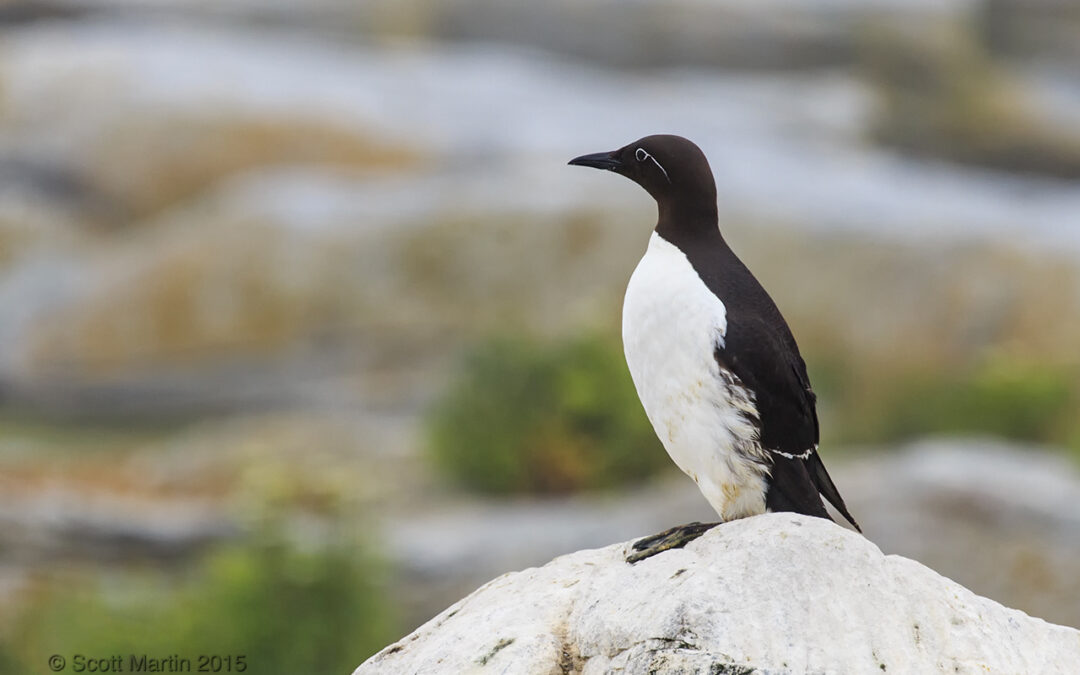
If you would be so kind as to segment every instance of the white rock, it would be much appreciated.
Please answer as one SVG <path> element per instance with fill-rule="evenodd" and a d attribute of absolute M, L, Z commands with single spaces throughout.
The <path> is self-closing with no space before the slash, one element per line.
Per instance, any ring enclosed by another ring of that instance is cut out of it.
<path fill-rule="evenodd" d="M 658 672 L 767 674 L 826 673 L 1030 673 L 1075 675 L 1080 667 L 1080 631 L 1047 623 L 979 596 L 910 559 L 885 555 L 864 537 L 823 520 L 790 514 L 768 514 L 721 525 L 681 550 L 666 552 L 631 566 L 624 561 L 630 542 L 563 556 L 542 567 L 507 574 L 493 580 L 359 667 L 353 675 L 376 673 L 654 673 Z"/>

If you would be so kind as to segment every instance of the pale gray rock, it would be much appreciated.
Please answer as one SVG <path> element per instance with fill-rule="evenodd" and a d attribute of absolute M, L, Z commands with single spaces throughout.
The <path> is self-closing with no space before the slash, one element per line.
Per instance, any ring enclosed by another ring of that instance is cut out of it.
<path fill-rule="evenodd" d="M 846 457 L 827 456 L 830 471 L 868 538 L 885 552 L 916 559 L 977 593 L 1056 623 L 1080 627 L 1080 523 L 1074 504 L 1080 503 L 1080 469 L 1061 449 L 1012 443 L 988 438 L 929 438 L 897 447 L 864 448 Z M 393 592 L 410 631 L 482 583 L 506 571 L 541 565 L 557 556 L 665 529 L 674 524 L 716 517 L 691 481 L 672 467 L 669 477 L 617 493 L 539 498 L 483 498 L 426 493 L 423 501 L 403 500 L 408 507 L 380 513 L 382 541 L 391 564 L 399 576 Z"/>
<path fill-rule="evenodd" d="M 1073 673 L 1080 660 L 1080 631 L 1047 623 L 977 595 L 910 559 L 885 555 L 869 540 L 827 521 L 791 514 L 768 514 L 722 525 L 681 550 L 669 551 L 632 566 L 623 561 L 631 542 L 561 556 L 544 566 L 499 576 L 360 666 L 353 675 L 376 673 L 654 673 L 658 672 L 767 674 L 826 673 Z"/>

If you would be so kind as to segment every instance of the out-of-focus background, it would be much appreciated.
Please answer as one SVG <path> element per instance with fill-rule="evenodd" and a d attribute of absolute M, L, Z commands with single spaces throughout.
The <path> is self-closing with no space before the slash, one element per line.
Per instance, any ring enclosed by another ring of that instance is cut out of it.
<path fill-rule="evenodd" d="M 46 673 L 49 654 L 245 655 L 249 673 L 343 673 L 490 577 L 581 548 L 610 544 L 712 514 L 692 483 L 675 471 L 647 425 L 622 361 L 618 327 L 622 292 L 656 218 L 651 198 L 625 179 L 564 165 L 576 154 L 612 149 L 648 133 L 675 132 L 698 141 L 714 165 L 724 234 L 771 292 L 798 336 L 820 399 L 824 458 L 867 535 L 885 551 L 914 557 L 982 594 L 1055 622 L 1080 626 L 1080 5 L 1073 0 L 720 0 L 528 2 L 524 0 L 0 0 L 0 673 Z"/>

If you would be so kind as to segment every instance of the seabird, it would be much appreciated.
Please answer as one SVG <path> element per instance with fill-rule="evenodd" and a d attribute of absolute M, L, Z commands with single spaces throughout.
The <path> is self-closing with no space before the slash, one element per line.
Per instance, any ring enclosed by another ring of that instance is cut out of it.
<path fill-rule="evenodd" d="M 859 530 L 818 454 L 819 430 L 815 402 L 806 367 L 790 329 L 770 296 L 727 244 L 719 229 L 715 180 L 703 151 L 693 142 L 675 135 L 652 135 L 613 151 L 579 156 L 568 164 L 611 170 L 639 184 L 657 201 L 659 216 L 645 253 L 630 278 L 624 298 L 622 330 L 626 361 L 647 416 L 671 458 L 696 484 L 724 522 L 770 511 L 790 511 L 829 519 L 822 496 Z M 664 550 L 684 545 L 718 523 L 691 523 L 639 541 L 628 560 L 634 562 Z"/>

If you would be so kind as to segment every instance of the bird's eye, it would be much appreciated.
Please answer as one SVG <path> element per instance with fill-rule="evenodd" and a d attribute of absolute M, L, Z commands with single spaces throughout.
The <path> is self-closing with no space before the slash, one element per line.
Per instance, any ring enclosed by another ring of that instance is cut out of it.
<path fill-rule="evenodd" d="M 645 151 L 645 150 L 641 148 L 637 148 L 635 152 L 635 157 L 638 162 L 643 162 L 650 157 L 649 153 Z"/>

